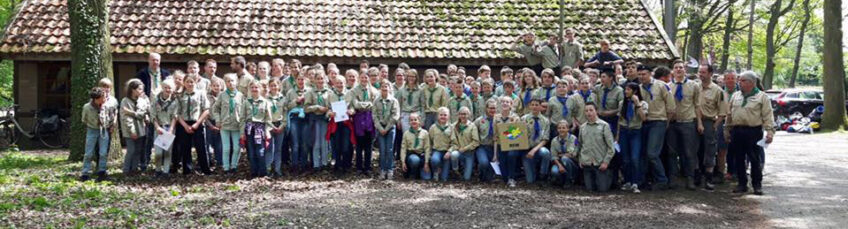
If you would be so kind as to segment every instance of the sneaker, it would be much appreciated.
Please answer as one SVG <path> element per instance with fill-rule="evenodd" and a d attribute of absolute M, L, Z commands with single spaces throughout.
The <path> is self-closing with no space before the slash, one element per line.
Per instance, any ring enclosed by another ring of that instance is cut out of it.
<path fill-rule="evenodd" d="M 745 193 L 749 190 L 745 187 L 738 187 L 732 191 L 734 192 L 732 193 Z"/>
<path fill-rule="evenodd" d="M 90 176 L 88 175 L 83 175 L 80 177 L 80 181 L 84 182 L 90 180 Z"/>
<path fill-rule="evenodd" d="M 516 181 L 513 179 L 509 179 L 508 182 L 508 187 L 512 188 L 516 187 Z"/>
<path fill-rule="evenodd" d="M 394 174 L 393 176 L 393 171 L 389 171 L 387 174 L 387 179 L 389 180 L 393 180 Z"/>
<path fill-rule="evenodd" d="M 710 191 L 716 190 L 715 189 L 715 188 L 713 184 L 708 182 L 709 183 L 705 183 L 704 189 Z"/>
<path fill-rule="evenodd" d="M 621 190 L 623 191 L 627 191 L 632 190 L 634 185 L 632 185 L 632 184 L 628 182 L 623 185 L 622 184 Z"/>
<path fill-rule="evenodd" d="M 763 191 L 761 191 L 763 190 L 759 188 L 755 188 L 753 193 L 756 195 L 764 195 Z"/>
<path fill-rule="evenodd" d="M 381 170 L 380 173 L 379 178 L 377 179 L 382 179 L 384 180 L 386 176 L 386 172 Z"/>
<path fill-rule="evenodd" d="M 106 180 L 107 179 L 107 175 L 105 171 L 102 171 L 97 173 L 97 177 L 95 181 L 97 182 L 101 182 Z"/>
<path fill-rule="evenodd" d="M 639 190 L 638 185 L 634 184 L 632 186 L 633 193 L 638 194 L 642 192 Z"/>
<path fill-rule="evenodd" d="M 694 178 L 690 177 L 688 179 L 687 177 L 686 189 L 691 190 L 696 190 L 696 188 Z"/>

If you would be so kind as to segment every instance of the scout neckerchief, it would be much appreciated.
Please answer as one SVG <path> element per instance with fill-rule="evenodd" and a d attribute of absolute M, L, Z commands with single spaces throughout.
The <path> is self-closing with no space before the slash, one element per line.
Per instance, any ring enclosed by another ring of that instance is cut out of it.
<path fill-rule="evenodd" d="M 418 138 L 419 129 L 411 128 L 410 129 L 410 133 L 412 133 L 413 134 L 415 139 L 413 149 L 416 149 L 418 147 L 419 143 L 419 136 Z"/>
<path fill-rule="evenodd" d="M 464 131 L 468 126 L 464 124 L 457 124 L 458 135 L 459 134 L 460 134 L 464 132 Z"/>
<path fill-rule="evenodd" d="M 743 100 L 742 107 L 745 107 L 746 103 L 747 105 L 748 98 L 755 95 L 759 93 L 761 91 L 756 87 L 754 87 L 752 91 L 747 94 L 744 94 L 743 92 Z"/>
<path fill-rule="evenodd" d="M 531 117 L 534 119 L 534 128 L 533 141 L 536 141 L 540 135 L 541 129 L 541 127 L 539 122 L 539 118 L 540 117 L 536 116 Z"/>
<path fill-rule="evenodd" d="M 604 109 L 606 109 L 607 98 L 608 94 L 611 90 L 611 88 L 605 87 L 603 87 L 603 91 L 602 102 L 601 102 L 603 110 Z"/>
<path fill-rule="evenodd" d="M 460 93 L 460 95 L 456 97 L 455 97 L 454 101 L 456 104 L 456 111 L 459 111 L 461 107 L 461 102 L 462 102 L 464 98 L 464 94 L 462 93 Z"/>
<path fill-rule="evenodd" d="M 651 88 L 653 84 L 653 80 L 652 82 L 645 84 L 642 85 L 643 88 L 648 92 L 650 96 L 650 100 L 653 101 L 653 97 L 654 97 L 652 92 L 651 89 Z"/>
<path fill-rule="evenodd" d="M 493 117 L 487 117 L 488 124 L 489 130 L 488 128 L 488 133 L 487 137 L 491 138 L 492 136 L 493 138 Z"/>
<path fill-rule="evenodd" d="M 363 86 L 362 85 L 364 97 L 365 102 L 366 101 L 370 100 L 368 99 L 369 95 L 367 85 Z"/>
<path fill-rule="evenodd" d="M 552 91 L 556 88 L 555 84 L 554 86 L 548 87 L 545 88 L 546 92 L 546 96 L 544 101 L 548 101 L 551 97 L 551 91 Z"/>
<path fill-rule="evenodd" d="M 272 107 L 272 113 L 276 113 L 278 109 L 277 104 L 283 97 L 278 95 L 275 97 L 270 98 L 273 100 Z"/>
<path fill-rule="evenodd" d="M 407 91 L 408 93 L 407 98 L 407 102 L 408 106 L 412 106 L 413 96 L 414 91 L 415 93 L 415 87 L 408 87 L 407 85 Z"/>
<path fill-rule="evenodd" d="M 635 111 L 633 102 L 631 101 L 626 101 L 627 105 L 626 106 L 625 119 L 627 122 L 629 124 L 634 115 Z"/>
<path fill-rule="evenodd" d="M 190 119 L 192 117 L 190 117 L 193 112 L 192 113 L 193 108 L 192 107 L 192 103 L 194 92 L 190 93 L 186 93 L 185 96 L 187 96 L 187 106 L 186 115 L 188 115 Z"/>
<path fill-rule="evenodd" d="M 438 129 L 442 131 L 442 133 L 445 133 L 447 128 L 447 126 L 442 126 L 442 125 L 437 123 L 436 125 Z"/>
<path fill-rule="evenodd" d="M 389 100 L 386 98 L 385 98 L 381 100 L 382 106 L 381 119 L 385 117 L 386 117 L 386 112 L 388 109 L 387 105 L 389 104 Z"/>
<path fill-rule="evenodd" d="M 258 99 L 254 100 L 253 98 L 249 98 L 248 100 L 251 105 L 252 109 L 252 113 L 251 117 L 252 117 L 256 116 L 257 112 L 257 104 L 255 104 L 261 101 Z"/>
<path fill-rule="evenodd" d="M 228 87 L 225 92 L 226 92 L 229 97 L 229 110 L 231 115 L 234 112 L 235 108 L 234 97 L 236 96 L 236 92 L 238 91 L 230 90 Z"/>
<path fill-rule="evenodd" d="M 562 116 L 563 118 L 567 117 L 568 113 L 569 113 L 568 110 L 566 103 L 568 98 L 567 94 L 566 96 L 558 96 L 556 97 L 558 101 L 562 104 Z"/>
<path fill-rule="evenodd" d="M 429 98 L 429 105 L 431 108 L 434 104 L 434 97 L 435 91 L 439 88 L 437 87 L 428 88 L 428 89 L 430 93 Z"/>
<path fill-rule="evenodd" d="M 529 103 L 532 98 L 531 94 L 532 90 L 528 88 L 525 88 L 525 94 L 523 100 L 523 105 L 525 105 L 529 104 Z"/>
<path fill-rule="evenodd" d="M 173 101 L 171 98 L 171 96 L 169 96 L 167 100 L 161 98 L 163 97 L 161 96 L 162 95 L 158 96 L 157 102 L 161 108 L 162 111 L 167 111 L 170 106 L 171 106 Z"/>
<path fill-rule="evenodd" d="M 321 90 L 317 92 L 317 97 L 316 101 L 317 105 L 322 106 L 323 106 L 324 102 L 323 97 L 323 95 L 326 91 L 326 89 L 321 89 Z"/>
<path fill-rule="evenodd" d="M 676 90 L 674 96 L 676 101 L 681 102 L 684 96 L 683 93 L 683 85 L 688 82 L 688 78 L 684 78 L 684 81 L 682 82 L 675 82 L 676 86 Z"/>
<path fill-rule="evenodd" d="M 592 92 L 592 90 L 587 90 L 587 92 L 585 93 L 582 91 L 578 91 L 580 95 L 581 95 L 584 100 L 584 104 L 586 102 L 588 102 L 588 100 Z"/>

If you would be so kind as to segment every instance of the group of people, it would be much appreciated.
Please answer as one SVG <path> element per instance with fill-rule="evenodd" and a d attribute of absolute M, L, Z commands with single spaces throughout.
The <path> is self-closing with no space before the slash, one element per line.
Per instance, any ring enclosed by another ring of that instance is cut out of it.
<path fill-rule="evenodd" d="M 590 190 L 605 191 L 616 188 L 637 193 L 646 187 L 656 190 L 678 187 L 673 178 L 682 175 L 685 188 L 695 190 L 699 186 L 709 190 L 735 174 L 739 182 L 735 192 L 748 192 L 746 171 L 749 160 L 754 193 L 762 194 L 762 158 L 756 142 L 764 138 L 771 143 L 774 131 L 769 98 L 756 87 L 756 73 L 728 71 L 716 78 L 711 65 L 701 65 L 697 74 L 687 75 L 685 63 L 676 60 L 671 69 L 664 66 L 651 68 L 634 61 L 625 62 L 609 50 L 609 42 L 601 41 L 602 51 L 587 61 L 570 50 L 583 50 L 570 29 L 561 43 L 554 37 L 545 43 L 536 43 L 532 35 L 526 35 L 514 48 L 528 58 L 528 67 L 515 70 L 503 66 L 496 82 L 488 65 L 480 66 L 475 76 L 466 75 L 465 68 L 449 65 L 444 73 L 436 69 L 417 70 L 401 62 L 391 76 L 388 65 L 373 66 L 363 60 L 358 68 L 342 72 L 334 63 L 305 66 L 298 60 L 275 59 L 254 64 L 239 56 L 230 59 L 231 72 L 218 77 L 216 60 L 206 59 L 202 71 L 198 62 L 189 60 L 186 70 L 171 73 L 160 67 L 161 55 L 151 52 L 148 66 L 126 83 L 120 104 L 111 94 L 113 83 L 105 78 L 90 93 L 91 101 L 84 106 L 81 120 L 88 126 L 82 181 L 92 176 L 91 164 L 96 152 L 100 155 L 96 174 L 98 180 L 105 179 L 110 126 L 119 125 L 127 150 L 123 165 L 124 174 L 136 174 L 152 165 L 157 176 L 165 177 L 181 170 L 183 174 L 203 173 L 229 175 L 238 169 L 241 152 L 246 152 L 251 177 L 279 176 L 331 169 L 337 174 L 372 172 L 372 151 L 377 143 L 379 179 L 393 179 L 396 170 L 409 179 L 444 181 L 453 179 L 472 180 L 475 169 L 481 182 L 492 182 L 498 176 L 510 187 L 515 187 L 522 173 L 526 183 L 547 182 L 566 187 L 582 183 Z M 525 123 L 530 148 L 519 150 L 500 150 L 501 123 Z M 153 144 L 153 139 L 168 132 L 176 138 L 167 150 Z M 336 121 L 332 104 L 346 104 L 347 121 Z M 556 61 L 530 62 L 531 58 L 549 59 L 552 52 Z"/>

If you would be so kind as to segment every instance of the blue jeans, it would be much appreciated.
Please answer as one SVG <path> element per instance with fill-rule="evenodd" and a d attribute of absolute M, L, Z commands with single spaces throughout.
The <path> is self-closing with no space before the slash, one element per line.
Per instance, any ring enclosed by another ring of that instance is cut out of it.
<path fill-rule="evenodd" d="M 427 180 L 431 179 L 431 172 L 425 172 L 423 169 L 424 164 L 423 160 L 420 155 L 414 154 L 409 154 L 406 159 L 407 171 L 406 176 L 414 179 L 414 176 L 419 176 L 419 178 L 423 180 Z"/>
<path fill-rule="evenodd" d="M 637 184 L 641 184 L 643 175 L 641 164 L 641 153 L 642 149 L 641 140 L 642 136 L 641 129 L 637 129 L 621 128 L 620 130 L 619 143 L 624 164 L 623 169 L 625 183 Z"/>
<path fill-rule="evenodd" d="M 126 152 L 122 169 L 123 173 L 126 174 L 137 171 L 142 160 L 144 149 L 146 146 L 146 136 L 138 136 L 136 140 L 128 137 L 124 138 L 126 145 Z"/>
<path fill-rule="evenodd" d="M 151 161 L 151 154 L 154 147 L 153 143 L 154 141 L 153 136 L 155 132 L 154 125 L 148 123 L 147 128 L 147 134 L 144 142 L 143 143 L 143 148 L 141 154 L 140 168 L 142 171 L 146 171 Z"/>
<path fill-rule="evenodd" d="M 330 160 L 329 147 L 329 143 L 326 139 L 326 135 L 328 122 L 327 118 L 323 115 L 309 115 L 310 121 L 312 125 L 312 130 L 311 134 L 313 135 L 312 140 L 312 158 L 313 168 L 317 169 L 325 166 L 329 165 Z"/>
<path fill-rule="evenodd" d="M 266 170 L 265 155 L 264 157 L 265 151 L 264 140 L 260 141 L 260 143 L 256 143 L 254 139 L 254 134 L 246 135 L 246 146 L 250 164 L 250 172 L 252 177 L 262 177 L 266 175 L 267 169 Z"/>
<path fill-rule="evenodd" d="M 223 150 L 221 134 L 221 130 L 215 131 L 207 127 L 206 136 L 206 141 L 209 146 L 207 150 L 209 152 L 214 152 L 215 166 L 222 166 L 223 156 Z M 213 124 L 215 124 L 215 121 L 209 121 Z"/>
<path fill-rule="evenodd" d="M 430 167 L 433 173 L 434 179 L 444 181 L 446 180 L 448 175 L 447 170 L 449 169 L 444 169 L 444 164 L 449 164 L 449 162 L 445 162 L 444 159 L 445 151 L 441 151 L 431 150 Z M 440 170 L 439 173 L 434 172 L 437 170 Z"/>
<path fill-rule="evenodd" d="M 551 156 L 550 151 L 546 147 L 542 147 L 534 154 L 532 158 L 523 157 L 523 163 L 524 171 L 527 183 L 534 183 L 537 178 L 537 168 L 538 170 L 539 176 L 543 178 L 547 176 L 549 171 L 550 166 Z M 522 153 L 522 155 L 526 155 L 530 152 L 528 151 Z"/>
<path fill-rule="evenodd" d="M 578 174 L 580 169 L 576 162 L 572 159 L 565 157 L 561 157 L 560 161 L 564 168 L 564 172 L 560 173 L 559 167 L 555 164 L 551 166 L 551 173 L 553 180 L 555 184 L 561 184 L 565 183 L 571 185 L 575 183 Z"/>
<path fill-rule="evenodd" d="M 109 134 L 106 130 L 102 130 L 90 128 L 87 128 L 86 135 L 85 152 L 83 160 L 83 164 L 82 175 L 91 175 L 91 165 L 95 152 L 95 145 L 99 146 L 97 150 L 98 150 L 99 159 L 97 163 L 97 172 L 105 172 L 107 164 L 108 159 L 107 157 L 109 144 Z"/>
<path fill-rule="evenodd" d="M 240 155 L 240 144 L 239 140 L 240 136 L 240 132 L 237 130 L 223 130 L 223 128 L 220 132 L 223 149 L 222 159 L 223 161 L 222 166 L 224 171 L 236 170 L 237 168 Z"/>
<path fill-rule="evenodd" d="M 379 162 L 380 170 L 386 172 L 390 171 L 394 169 L 394 155 L 393 151 L 395 135 L 395 128 L 391 126 L 385 135 L 380 135 L 378 131 L 377 141 L 379 150 Z"/>
<path fill-rule="evenodd" d="M 442 172 L 447 177 L 447 171 L 452 168 L 453 170 L 458 171 L 461 163 L 463 169 L 462 176 L 463 180 L 467 181 L 471 179 L 471 177 L 473 170 L 473 165 L 475 158 L 473 151 L 462 153 L 458 151 L 452 151 L 451 154 L 450 163 L 443 163 L 443 167 Z"/>
<path fill-rule="evenodd" d="M 348 127 L 341 123 L 337 123 L 337 128 L 331 139 L 332 143 L 331 149 L 334 153 L 334 155 L 338 155 L 336 158 L 336 163 L 335 165 L 337 169 L 344 170 L 350 169 L 352 166 L 353 147 L 350 141 L 350 137 L 352 132 Z"/>
<path fill-rule="evenodd" d="M 510 179 L 516 179 L 518 175 L 517 171 L 518 169 L 518 161 L 522 154 L 520 151 L 498 151 L 498 159 L 499 165 L 501 172 L 501 176 L 504 181 L 508 181 Z"/>
<path fill-rule="evenodd" d="M 642 130 L 644 135 L 646 136 L 646 154 L 649 168 L 653 175 L 655 183 L 668 183 L 669 180 L 665 172 L 664 166 L 660 157 L 665 137 L 667 126 L 667 121 L 649 121 L 644 123 Z"/>
<path fill-rule="evenodd" d="M 296 168 L 301 169 L 306 168 L 308 159 L 308 151 L 305 144 L 306 138 L 306 128 L 307 123 L 305 118 L 299 118 L 295 115 L 290 117 L 289 128 L 290 137 L 292 144 L 291 148 L 292 160 L 292 166 Z"/>
<path fill-rule="evenodd" d="M 482 145 L 477 148 L 476 153 L 477 163 L 481 181 L 486 182 L 491 181 L 494 177 L 494 171 L 491 165 L 491 161 L 494 155 L 494 150 L 492 145 L 486 146 L 487 145 Z"/>
<path fill-rule="evenodd" d="M 271 135 L 272 139 L 269 145 L 268 149 L 265 150 L 265 158 L 266 168 L 272 169 L 275 174 L 279 176 L 283 175 L 282 170 L 282 152 L 285 145 L 285 131 L 281 131 L 280 133 L 274 133 L 272 130 Z"/>

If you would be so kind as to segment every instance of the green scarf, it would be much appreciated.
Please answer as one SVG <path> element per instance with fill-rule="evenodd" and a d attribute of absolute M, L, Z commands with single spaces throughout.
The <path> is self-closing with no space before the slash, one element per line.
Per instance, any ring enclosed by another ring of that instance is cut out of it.
<path fill-rule="evenodd" d="M 753 96 L 759 93 L 761 91 L 755 86 L 752 91 L 747 94 L 743 94 L 743 100 L 742 107 L 745 107 L 747 103 L 749 97 Z"/>
<path fill-rule="evenodd" d="M 463 131 L 468 127 L 467 125 L 459 124 L 457 125 L 458 129 L 457 127 L 459 133 L 465 132 Z"/>
<path fill-rule="evenodd" d="M 272 112 L 275 113 L 276 113 L 278 109 L 277 104 L 279 101 L 279 100 L 283 98 L 282 96 L 279 96 L 275 98 L 272 98 L 274 102 L 272 104 Z"/>
<path fill-rule="evenodd" d="M 413 134 L 415 139 L 413 149 L 417 148 L 419 144 L 419 139 L 418 135 L 419 131 L 418 129 L 414 129 L 410 128 L 409 132 Z"/>
<path fill-rule="evenodd" d="M 430 88 L 428 89 L 430 93 L 429 98 L 429 105 L 431 108 L 434 104 L 434 97 L 435 91 L 439 88 L 437 87 L 433 87 L 435 88 Z"/>
<path fill-rule="evenodd" d="M 413 97 L 413 93 L 416 91 L 411 88 L 410 88 L 406 91 L 408 91 L 407 100 L 407 104 L 410 106 L 412 106 Z"/>
<path fill-rule="evenodd" d="M 323 89 L 319 91 L 318 92 L 316 96 L 317 96 L 317 105 L 323 106 L 324 102 L 323 97 L 324 91 L 325 93 L 326 89 Z"/>
<path fill-rule="evenodd" d="M 441 132 L 445 133 L 447 128 L 447 126 L 443 126 L 437 123 L 436 126 L 439 130 L 440 129 Z"/>
<path fill-rule="evenodd" d="M 256 104 L 255 102 L 259 102 L 259 100 L 255 100 L 251 98 L 250 98 L 247 100 L 251 103 L 252 109 L 252 114 L 251 118 L 252 117 L 256 116 L 257 113 Z"/>
<path fill-rule="evenodd" d="M 236 94 L 235 94 L 236 92 L 235 91 L 231 91 L 228 87 L 225 92 L 228 94 L 229 98 L 229 110 L 231 115 L 233 113 L 235 109 L 234 98 Z"/>

